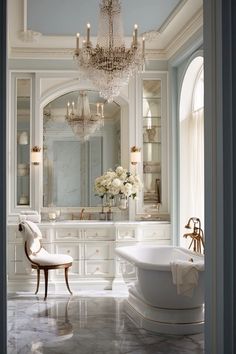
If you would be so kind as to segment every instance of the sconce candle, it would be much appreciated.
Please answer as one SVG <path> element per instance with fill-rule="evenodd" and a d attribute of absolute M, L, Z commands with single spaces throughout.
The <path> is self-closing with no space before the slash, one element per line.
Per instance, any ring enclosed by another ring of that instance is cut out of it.
<path fill-rule="evenodd" d="M 35 146 L 32 148 L 31 155 L 31 160 L 32 164 L 37 165 L 39 165 L 41 162 L 42 161 L 41 148 L 37 146 Z"/>
<path fill-rule="evenodd" d="M 137 36 L 138 26 L 136 23 L 134 26 L 134 45 L 137 45 Z"/>
<path fill-rule="evenodd" d="M 91 44 L 90 43 L 90 25 L 88 22 L 87 27 L 87 45 Z"/>
<path fill-rule="evenodd" d="M 137 146 L 134 146 L 131 148 L 130 159 L 131 164 L 135 165 L 139 162 L 141 161 L 141 149 L 136 147 Z"/>
<path fill-rule="evenodd" d="M 142 53 L 144 57 L 145 54 L 145 37 L 143 37 L 142 40 Z"/>
<path fill-rule="evenodd" d="M 76 38 L 76 47 L 77 53 L 79 50 L 79 39 L 80 35 L 81 34 L 77 33 Z"/>

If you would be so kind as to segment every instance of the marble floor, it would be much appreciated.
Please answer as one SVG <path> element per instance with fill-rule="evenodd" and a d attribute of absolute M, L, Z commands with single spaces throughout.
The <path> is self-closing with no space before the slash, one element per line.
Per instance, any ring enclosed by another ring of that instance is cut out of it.
<path fill-rule="evenodd" d="M 137 328 L 123 310 L 126 295 L 118 294 L 111 291 L 92 292 L 82 292 L 78 295 L 69 297 L 65 295 L 57 296 L 50 295 L 45 303 L 41 296 L 37 297 L 21 294 L 9 296 L 8 305 L 8 354 L 71 354 L 121 354 L 200 354 L 204 353 L 204 341 L 203 334 L 184 336 L 162 335 Z"/>

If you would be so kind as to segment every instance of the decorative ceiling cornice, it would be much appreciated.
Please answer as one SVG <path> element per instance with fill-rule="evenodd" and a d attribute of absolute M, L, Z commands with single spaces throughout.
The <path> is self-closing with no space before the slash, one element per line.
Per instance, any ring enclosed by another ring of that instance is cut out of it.
<path fill-rule="evenodd" d="M 200 29 L 203 28 L 203 9 L 200 9 L 195 15 L 186 25 L 174 38 L 172 42 L 166 47 L 167 59 L 171 58 L 184 44 L 188 40 Z"/>
<path fill-rule="evenodd" d="M 145 36 L 147 45 L 146 46 L 146 60 L 169 60 L 197 31 L 203 27 L 203 9 L 201 8 L 181 29 L 178 33 L 174 32 L 173 29 L 169 29 L 173 20 L 184 9 L 184 7 L 188 2 L 188 0 L 183 0 L 172 12 L 163 25 L 158 30 L 152 30 L 141 34 Z M 12 43 L 9 47 L 9 58 L 32 59 L 58 59 L 71 60 L 74 52 L 74 39 L 71 37 L 44 36 L 40 33 L 29 30 L 16 32 L 17 37 L 12 36 Z M 163 45 L 166 41 L 166 32 L 169 30 L 168 38 L 169 42 L 164 47 Z"/>

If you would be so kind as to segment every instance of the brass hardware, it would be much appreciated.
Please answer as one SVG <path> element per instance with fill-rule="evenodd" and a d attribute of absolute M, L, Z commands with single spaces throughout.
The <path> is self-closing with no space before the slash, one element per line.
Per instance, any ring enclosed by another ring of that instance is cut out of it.
<path fill-rule="evenodd" d="M 80 220 L 84 219 L 83 218 L 83 214 L 85 210 L 85 208 L 82 208 L 80 214 Z"/>
<path fill-rule="evenodd" d="M 190 229 L 192 229 L 190 225 L 191 225 L 191 221 L 193 224 L 193 232 L 187 233 L 182 236 L 186 238 L 189 237 L 192 239 L 189 246 L 189 250 L 193 244 L 193 251 L 199 253 L 204 253 L 204 246 L 205 248 L 204 241 L 204 235 L 203 231 L 201 227 L 201 222 L 199 218 L 195 217 L 191 217 L 188 221 L 188 222 L 185 226 L 185 228 Z"/>

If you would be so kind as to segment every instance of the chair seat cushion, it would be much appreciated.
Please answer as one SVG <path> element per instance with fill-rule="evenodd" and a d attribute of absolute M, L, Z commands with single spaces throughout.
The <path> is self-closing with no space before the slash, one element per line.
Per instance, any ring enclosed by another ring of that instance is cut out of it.
<path fill-rule="evenodd" d="M 63 254 L 51 254 L 47 252 L 43 247 L 38 253 L 34 255 L 30 255 L 30 259 L 34 262 L 41 266 L 59 265 L 64 264 L 72 263 L 73 262 L 73 258 L 71 256 Z"/>

